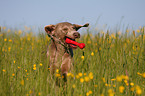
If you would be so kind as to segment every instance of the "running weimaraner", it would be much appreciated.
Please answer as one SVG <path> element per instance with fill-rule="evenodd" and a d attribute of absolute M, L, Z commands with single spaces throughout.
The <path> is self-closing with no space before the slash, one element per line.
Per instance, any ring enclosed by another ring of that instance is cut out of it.
<path fill-rule="evenodd" d="M 68 38 L 74 41 L 75 41 L 76 38 L 80 38 L 80 33 L 76 31 L 82 27 L 87 27 L 90 25 L 87 23 L 84 25 L 70 24 L 72 23 L 66 22 L 61 22 L 63 23 L 59 23 L 55 25 L 48 25 L 44 27 L 46 28 L 44 28 L 46 32 L 51 39 L 51 43 L 48 48 L 47 51 L 47 57 L 50 57 L 50 72 L 53 73 L 54 73 L 56 69 L 61 69 L 61 73 L 64 77 L 65 82 L 66 80 L 66 76 L 72 65 L 73 52 L 74 51 L 72 50 L 77 48 L 77 46 L 72 44 L 67 44 L 65 41 L 66 38 Z"/>

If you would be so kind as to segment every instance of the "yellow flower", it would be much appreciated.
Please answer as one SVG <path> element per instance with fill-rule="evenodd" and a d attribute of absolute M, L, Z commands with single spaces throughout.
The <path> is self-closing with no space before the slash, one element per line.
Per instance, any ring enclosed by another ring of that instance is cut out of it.
<path fill-rule="evenodd" d="M 113 89 L 109 89 L 108 91 L 108 95 L 110 96 L 114 96 L 114 94 Z"/>
<path fill-rule="evenodd" d="M 4 41 L 6 42 L 7 40 L 5 37 Z"/>
<path fill-rule="evenodd" d="M 71 73 L 71 77 L 74 77 L 73 73 L 72 75 Z"/>
<path fill-rule="evenodd" d="M 91 56 L 94 56 L 94 53 L 92 51 Z"/>
<path fill-rule="evenodd" d="M 107 82 L 105 85 L 106 86 L 108 86 Z"/>
<path fill-rule="evenodd" d="M 86 73 L 83 74 L 86 75 Z"/>
<path fill-rule="evenodd" d="M 3 30 L 7 29 L 5 28 L 7 27 L 3 27 Z"/>
<path fill-rule="evenodd" d="M 125 42 L 124 45 L 125 49 L 127 45 Z"/>
<path fill-rule="evenodd" d="M 113 87 L 116 87 L 116 85 L 113 85 Z"/>
<path fill-rule="evenodd" d="M 134 86 L 134 83 L 131 82 L 130 85 L 133 86 Z"/>
<path fill-rule="evenodd" d="M 119 89 L 120 93 L 123 93 L 125 88 L 123 87 L 125 86 L 120 86 Z"/>
<path fill-rule="evenodd" d="M 41 66 L 42 66 L 42 63 L 38 64 Z"/>
<path fill-rule="evenodd" d="M 135 31 L 139 33 L 141 31 L 138 29 Z"/>
<path fill-rule="evenodd" d="M 89 77 L 85 76 L 87 77 L 84 78 L 87 83 L 89 81 Z"/>
<path fill-rule="evenodd" d="M 97 46 L 97 43 L 94 44 Z"/>
<path fill-rule="evenodd" d="M 57 68 L 56 73 L 59 73 L 59 69 L 58 70 Z"/>
<path fill-rule="evenodd" d="M 23 31 L 19 30 L 18 33 L 21 34 L 22 32 Z"/>
<path fill-rule="evenodd" d="M 9 42 L 12 42 L 11 38 L 10 40 L 9 38 Z"/>
<path fill-rule="evenodd" d="M 139 95 L 143 92 L 142 91 L 140 87 L 138 86 L 136 86 L 136 94 Z"/>
<path fill-rule="evenodd" d="M 77 80 L 79 77 L 79 75 L 76 75 Z"/>
<path fill-rule="evenodd" d="M 24 86 L 24 80 L 23 80 L 20 82 L 22 86 L 23 84 Z"/>
<path fill-rule="evenodd" d="M 145 71 L 143 74 L 142 72 L 142 77 L 145 78 Z"/>
<path fill-rule="evenodd" d="M 125 84 L 128 86 L 129 85 L 127 80 L 124 80 Z"/>
<path fill-rule="evenodd" d="M 98 85 L 94 85 L 94 87 L 98 87 Z"/>
<path fill-rule="evenodd" d="M 81 56 L 81 59 L 84 60 L 84 56 Z"/>
<path fill-rule="evenodd" d="M 19 65 L 18 68 L 19 69 L 20 69 Z"/>
<path fill-rule="evenodd" d="M 128 83 L 128 81 L 126 80 L 123 81 L 126 83 Z"/>
<path fill-rule="evenodd" d="M 82 77 L 82 73 L 78 73 L 79 76 Z"/>
<path fill-rule="evenodd" d="M 142 90 L 141 89 L 137 90 L 136 91 L 136 92 L 139 96 L 142 92 Z"/>
<path fill-rule="evenodd" d="M 33 70 L 36 70 L 36 67 L 33 67 Z"/>
<path fill-rule="evenodd" d="M 116 79 L 119 83 L 120 82 L 122 81 L 122 77 L 121 76 L 117 76 Z"/>
<path fill-rule="evenodd" d="M 122 78 L 126 80 L 129 80 L 129 77 L 126 75 L 122 75 Z"/>
<path fill-rule="evenodd" d="M 3 72 L 6 72 L 5 68 L 4 70 L 3 68 Z"/>
<path fill-rule="evenodd" d="M 11 49 L 11 47 L 8 47 L 8 51 L 12 50 Z"/>
<path fill-rule="evenodd" d="M 114 90 L 110 89 L 109 88 L 108 93 L 113 93 L 113 91 Z"/>
<path fill-rule="evenodd" d="M 89 44 L 91 44 L 91 41 L 86 42 Z"/>
<path fill-rule="evenodd" d="M 101 47 L 100 46 L 99 51 L 101 51 Z"/>
<path fill-rule="evenodd" d="M 34 91 L 30 90 L 29 93 L 32 94 L 33 92 Z"/>
<path fill-rule="evenodd" d="M 32 38 L 28 37 L 27 40 L 30 41 L 31 39 Z"/>
<path fill-rule="evenodd" d="M 134 91 L 135 89 L 135 87 L 133 87 L 129 90 Z"/>
<path fill-rule="evenodd" d="M 105 84 L 105 78 L 103 77 L 102 79 Z"/>
<path fill-rule="evenodd" d="M 137 72 L 138 75 L 143 75 L 139 72 Z"/>
<path fill-rule="evenodd" d="M 111 80 L 111 81 L 115 81 L 117 79 L 114 78 L 112 79 Z"/>
<path fill-rule="evenodd" d="M 74 83 L 72 87 L 75 88 L 76 87 Z"/>
<path fill-rule="evenodd" d="M 91 72 L 90 71 L 89 76 L 92 76 L 94 74 Z"/>
<path fill-rule="evenodd" d="M 67 73 L 68 78 L 70 75 L 71 77 L 71 73 Z"/>
<path fill-rule="evenodd" d="M 110 88 L 111 85 L 106 83 L 105 86 L 109 86 Z"/>
<path fill-rule="evenodd" d="M 89 74 L 89 78 L 92 79 L 93 79 L 93 73 L 91 71 Z"/>
<path fill-rule="evenodd" d="M 39 95 L 41 95 L 40 91 L 38 94 Z"/>
<path fill-rule="evenodd" d="M 15 76 L 14 72 L 12 75 L 13 76 Z"/>
<path fill-rule="evenodd" d="M 132 49 L 135 51 L 136 51 L 135 47 L 133 45 Z"/>
<path fill-rule="evenodd" d="M 91 90 L 87 93 L 92 94 L 92 91 Z"/>
<path fill-rule="evenodd" d="M 89 96 L 89 93 L 87 91 L 86 96 Z"/>
<path fill-rule="evenodd" d="M 110 93 L 108 93 L 108 96 L 114 96 L 114 92 Z"/>
<path fill-rule="evenodd" d="M 114 34 L 111 34 L 111 36 L 113 39 L 117 39 L 116 38 Z"/>
<path fill-rule="evenodd" d="M 57 77 L 58 77 L 62 76 L 59 74 L 54 75 Z"/>
<path fill-rule="evenodd" d="M 80 78 L 80 82 L 83 83 L 84 81 L 84 79 L 82 78 Z"/>
<path fill-rule="evenodd" d="M 36 67 L 36 64 L 34 64 L 33 67 Z"/>

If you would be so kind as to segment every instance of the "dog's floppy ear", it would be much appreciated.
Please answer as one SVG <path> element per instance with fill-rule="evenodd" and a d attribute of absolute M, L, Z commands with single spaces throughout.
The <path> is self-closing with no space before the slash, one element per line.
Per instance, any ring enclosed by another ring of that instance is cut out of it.
<path fill-rule="evenodd" d="M 87 23 L 83 25 L 73 24 L 73 25 L 76 29 L 76 31 L 80 29 L 82 27 L 88 27 L 89 25 L 89 23 Z"/>
<path fill-rule="evenodd" d="M 52 32 L 53 30 L 54 32 L 55 26 L 56 25 L 46 25 L 44 28 L 46 32 L 46 33 L 51 34 Z"/>

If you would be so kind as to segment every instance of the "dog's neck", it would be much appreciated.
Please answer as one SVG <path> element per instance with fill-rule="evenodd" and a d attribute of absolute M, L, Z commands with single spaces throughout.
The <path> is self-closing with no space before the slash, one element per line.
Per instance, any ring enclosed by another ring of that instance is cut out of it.
<path fill-rule="evenodd" d="M 68 48 L 68 46 L 62 41 L 55 36 L 47 34 L 49 38 L 50 36 L 51 40 L 51 43 L 53 47 L 53 48 L 57 49 L 54 51 L 59 51 L 65 53 L 63 54 L 67 54 L 71 56 L 72 58 L 73 56 L 73 49 L 72 48 Z"/>
<path fill-rule="evenodd" d="M 54 46 L 56 52 L 62 53 L 63 54 L 67 54 L 71 56 L 72 58 L 73 56 L 73 49 L 68 47 L 67 44 L 66 44 L 62 42 L 56 42 L 52 40 L 51 42 L 52 46 Z"/>

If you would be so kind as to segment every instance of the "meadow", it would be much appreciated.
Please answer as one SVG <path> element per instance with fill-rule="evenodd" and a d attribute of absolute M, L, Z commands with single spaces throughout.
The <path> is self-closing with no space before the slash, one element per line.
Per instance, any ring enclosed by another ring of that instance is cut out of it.
<path fill-rule="evenodd" d="M 51 77 L 49 65 L 49 58 L 46 58 L 46 53 L 47 47 L 51 41 L 45 33 L 44 31 L 39 33 L 38 35 L 34 35 L 35 32 L 28 28 L 25 30 L 10 29 L 2 26 L 0 34 L 0 96 L 145 96 L 145 31 L 144 33 L 145 27 L 141 27 L 137 30 L 133 30 L 127 29 L 123 32 L 115 31 L 117 32 L 111 32 L 108 30 L 107 32 L 99 31 L 95 34 L 91 34 L 90 30 L 88 29 L 86 34 L 82 34 L 81 38 L 76 41 L 81 42 L 87 44 L 84 50 L 78 49 L 74 50 L 74 59 L 73 68 L 70 73 L 68 73 L 67 77 L 68 79 L 67 84 L 64 89 L 63 82 L 63 78 L 60 73 L 60 69 L 57 69 L 53 79 Z M 56 86 L 56 80 L 60 80 L 60 86 Z"/>

